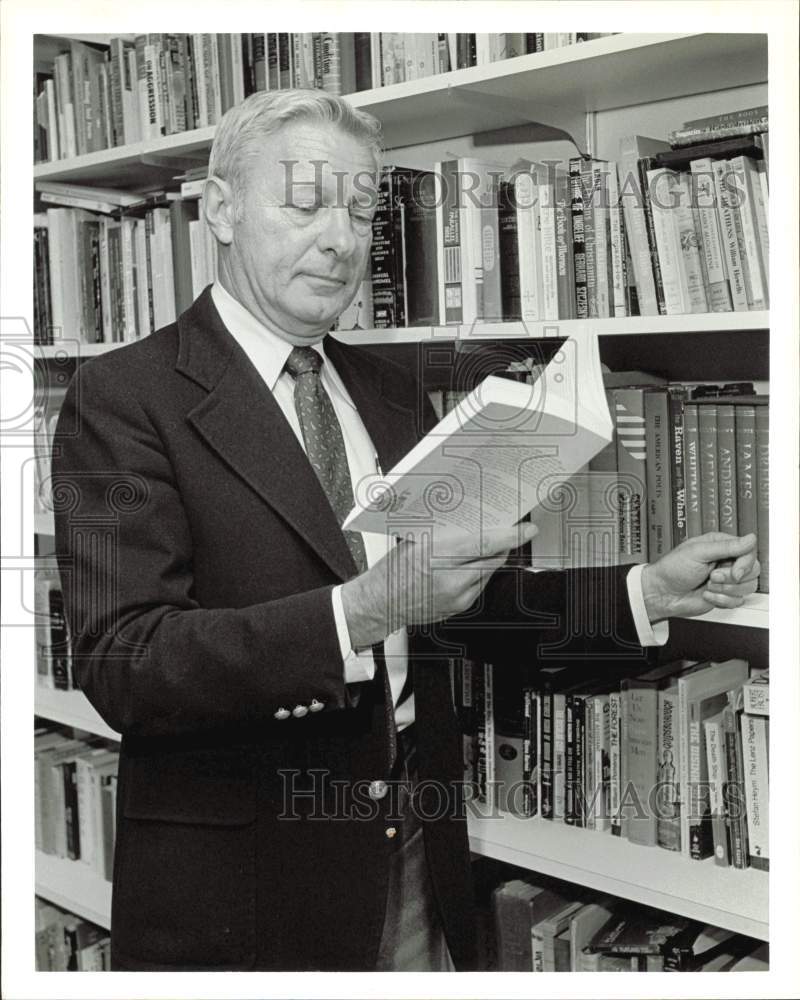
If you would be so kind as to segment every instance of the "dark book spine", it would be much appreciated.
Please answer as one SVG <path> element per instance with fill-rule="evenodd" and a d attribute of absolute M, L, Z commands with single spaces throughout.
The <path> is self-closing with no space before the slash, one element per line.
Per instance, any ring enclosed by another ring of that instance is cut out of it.
<path fill-rule="evenodd" d="M 541 695 L 541 796 L 540 811 L 543 819 L 553 819 L 553 705 L 552 693 L 546 685 Z"/>
<path fill-rule="evenodd" d="M 655 166 L 655 161 L 653 157 L 645 157 L 638 161 L 639 180 L 649 248 L 658 310 L 660 315 L 666 315 L 666 306 L 662 275 L 658 255 L 651 201 L 651 194 L 647 175 L 647 171 Z"/>
<path fill-rule="evenodd" d="M 669 387 L 667 391 L 669 448 L 669 460 L 672 496 L 672 536 L 671 543 L 674 548 L 687 538 L 687 495 L 685 471 L 686 452 L 685 421 L 686 390 L 680 387 Z"/>
<path fill-rule="evenodd" d="M 441 214 L 441 225 L 437 227 L 437 239 L 441 239 L 441 246 L 437 247 L 443 260 L 443 274 L 440 278 L 443 293 L 440 297 L 440 320 L 447 324 L 461 324 L 464 318 L 463 297 L 463 276 L 461 264 L 462 241 L 463 237 L 461 225 L 460 202 L 460 177 L 457 160 L 441 162 L 441 196 L 437 198 L 438 210 Z"/>
<path fill-rule="evenodd" d="M 68 760 L 61 765 L 64 789 L 65 817 L 67 856 L 72 860 L 80 859 L 80 838 L 78 812 L 76 762 Z"/>
<path fill-rule="evenodd" d="M 720 403 L 717 409 L 718 414 L 717 429 L 718 459 L 719 531 L 736 536 L 738 528 L 737 497 L 736 445 L 735 436 L 735 405 Z"/>
<path fill-rule="evenodd" d="M 503 320 L 518 320 L 522 319 L 520 288 L 518 235 L 517 217 L 513 182 L 501 181 L 499 185 L 498 214 L 501 270 L 501 293 Z"/>
<path fill-rule="evenodd" d="M 377 207 L 372 226 L 371 271 L 375 328 L 392 328 L 403 324 L 398 322 L 401 308 L 400 299 L 396 285 L 396 256 L 399 250 L 402 255 L 402 247 L 397 248 L 393 200 L 395 193 L 395 187 L 393 179 L 394 171 L 390 170 L 383 173 L 379 187 Z"/>
<path fill-rule="evenodd" d="M 71 686 L 70 681 L 70 655 L 69 638 L 62 591 L 57 587 L 52 587 L 48 593 L 51 669 L 54 687 L 60 690 L 69 690 Z"/>
<path fill-rule="evenodd" d="M 573 239 L 570 182 L 570 177 L 562 172 L 557 172 L 554 178 L 556 261 L 556 270 L 558 313 L 559 320 L 573 318 L 575 314 L 575 276 L 573 260 Z"/>
<path fill-rule="evenodd" d="M 538 698 L 536 691 L 527 687 L 523 692 L 523 717 L 524 721 L 523 736 L 523 815 L 527 817 L 537 815 L 539 808 L 537 789 L 537 777 L 539 770 L 539 740 L 537 706 Z"/>
<path fill-rule="evenodd" d="M 267 90 L 267 84 L 266 45 L 266 36 L 262 33 L 255 33 L 251 35 L 252 41 L 253 77 L 254 84 L 256 92 L 262 92 Z"/>
<path fill-rule="evenodd" d="M 686 494 L 686 538 L 696 537 L 703 532 L 702 521 L 700 473 L 699 406 L 694 403 L 687 403 L 684 409 L 684 478 Z"/>
<path fill-rule="evenodd" d="M 731 848 L 731 859 L 734 867 L 740 869 L 748 867 L 748 845 L 746 835 L 745 799 L 743 776 L 741 769 L 741 755 L 737 747 L 739 738 L 736 714 L 732 709 L 726 709 L 724 715 L 724 734 L 727 771 L 727 779 L 723 787 L 723 798 Z"/>
<path fill-rule="evenodd" d="M 756 506 L 758 541 L 758 558 L 761 565 L 761 571 L 759 583 L 759 592 L 769 593 L 769 405 L 761 404 L 756 407 L 755 420 L 755 430 L 757 481 L 757 502 Z"/>
<path fill-rule="evenodd" d="M 717 427 L 717 406 L 708 402 L 698 406 L 698 420 L 700 451 L 699 458 L 701 516 L 703 533 L 719 531 L 718 458 Z"/>
<path fill-rule="evenodd" d="M 740 536 L 757 532 L 755 441 L 755 426 L 756 412 L 754 406 L 738 405 L 735 410 L 736 464 L 737 490 L 737 511 L 738 521 L 737 532 Z"/>
<path fill-rule="evenodd" d="M 588 318 L 587 272 L 584 221 L 584 210 L 581 179 L 581 158 L 572 158 L 569 162 L 571 205 L 572 239 L 575 297 L 575 316 L 579 319 Z"/>
<path fill-rule="evenodd" d="M 439 325 L 438 273 L 436 219 L 436 195 L 434 174 L 427 171 L 408 170 L 403 173 L 401 179 L 405 243 L 405 259 L 404 278 L 406 286 L 406 312 L 405 321 L 407 326 Z"/>
<path fill-rule="evenodd" d="M 575 795 L 576 775 L 575 720 L 575 708 L 573 695 L 566 695 L 565 702 L 565 720 L 564 724 L 565 736 L 565 782 L 564 786 L 565 794 L 565 808 L 564 822 L 569 825 L 576 825 L 576 799 Z"/>
<path fill-rule="evenodd" d="M 372 89 L 371 33 L 367 32 L 354 34 L 356 92 Z"/>

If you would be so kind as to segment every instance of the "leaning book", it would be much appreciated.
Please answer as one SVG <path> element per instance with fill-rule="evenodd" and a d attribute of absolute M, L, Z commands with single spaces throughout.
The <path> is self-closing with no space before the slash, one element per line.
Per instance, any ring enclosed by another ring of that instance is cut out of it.
<path fill-rule="evenodd" d="M 429 432 L 388 474 L 363 480 L 355 494 L 356 505 L 345 522 L 343 528 L 416 539 L 443 531 L 476 535 L 488 530 L 511 527 L 529 512 L 555 502 L 569 479 L 611 441 L 612 426 L 604 391 L 596 337 L 567 338 L 547 366 L 524 383 L 489 375 Z"/>

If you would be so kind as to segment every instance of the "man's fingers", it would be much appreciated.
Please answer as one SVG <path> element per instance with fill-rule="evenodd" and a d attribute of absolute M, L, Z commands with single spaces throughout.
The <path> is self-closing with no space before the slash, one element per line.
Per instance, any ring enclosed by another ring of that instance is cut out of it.
<path fill-rule="evenodd" d="M 723 609 L 731 609 L 740 607 L 744 601 L 744 597 L 715 593 L 708 590 L 703 591 L 703 597 L 705 601 L 715 607 Z"/>
<path fill-rule="evenodd" d="M 757 583 L 756 578 L 742 583 L 722 583 L 708 582 L 706 589 L 712 593 L 733 596 L 748 596 L 756 591 Z"/>
<path fill-rule="evenodd" d="M 714 563 L 724 559 L 733 559 L 737 561 L 741 558 L 755 553 L 756 545 L 756 534 L 751 534 L 740 537 L 713 532 L 694 538 L 694 556 L 703 562 Z"/>
<path fill-rule="evenodd" d="M 736 567 L 732 564 L 724 567 L 717 566 L 710 574 L 710 582 L 720 584 L 725 584 L 735 582 L 742 583 L 746 583 L 752 580 L 757 580 L 760 574 L 760 563 L 756 558 L 749 562 L 749 557 L 742 557 L 746 562 L 744 566 Z M 734 568 L 742 571 L 738 581 L 734 575 Z"/>

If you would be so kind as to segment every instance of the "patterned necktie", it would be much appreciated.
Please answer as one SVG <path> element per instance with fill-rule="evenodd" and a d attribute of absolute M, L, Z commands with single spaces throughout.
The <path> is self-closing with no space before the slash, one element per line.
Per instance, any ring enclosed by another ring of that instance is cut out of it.
<path fill-rule="evenodd" d="M 295 380 L 294 401 L 308 457 L 340 525 L 354 506 L 352 483 L 342 431 L 332 403 L 321 381 L 320 373 L 324 359 L 310 347 L 294 347 L 284 367 Z M 397 737 L 394 719 L 394 708 L 387 668 L 381 655 L 379 670 L 382 675 L 384 704 L 389 745 L 389 768 L 393 767 L 397 758 Z M 366 553 L 361 533 L 344 531 L 344 535 L 359 573 L 367 569 Z"/>
<path fill-rule="evenodd" d="M 320 373 L 324 358 L 310 347 L 294 347 L 284 367 L 295 379 L 294 402 L 304 440 L 307 455 L 334 512 L 340 527 L 354 506 L 353 488 L 342 431 L 332 403 L 322 383 Z M 344 535 L 359 573 L 367 570 L 367 560 L 361 533 L 345 531 Z"/>

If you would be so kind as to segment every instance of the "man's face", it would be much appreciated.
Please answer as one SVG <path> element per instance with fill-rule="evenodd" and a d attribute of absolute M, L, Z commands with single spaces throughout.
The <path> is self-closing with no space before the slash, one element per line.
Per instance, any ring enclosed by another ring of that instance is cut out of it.
<path fill-rule="evenodd" d="M 242 192 L 240 213 L 234 229 L 231 262 L 237 282 L 245 285 L 248 299 L 259 308 L 260 318 L 276 332 L 294 344 L 318 341 L 353 298 L 364 274 L 371 241 L 371 221 L 375 206 L 375 165 L 371 150 L 333 125 L 299 122 L 290 124 L 264 140 L 263 153 L 251 158 L 247 173 L 246 190 Z"/>

